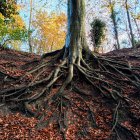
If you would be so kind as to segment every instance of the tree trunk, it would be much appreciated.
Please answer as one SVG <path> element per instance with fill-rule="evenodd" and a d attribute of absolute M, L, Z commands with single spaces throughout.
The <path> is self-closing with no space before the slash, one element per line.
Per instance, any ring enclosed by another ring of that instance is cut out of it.
<path fill-rule="evenodd" d="M 68 54 L 70 63 L 76 63 L 74 62 L 79 61 L 82 56 L 82 50 L 83 48 L 87 48 L 86 38 L 85 33 L 85 0 L 68 0 L 68 28 L 66 40 L 65 49 L 66 50 L 65 53 L 68 52 L 70 53 Z"/>
<path fill-rule="evenodd" d="M 127 19 L 128 21 L 129 27 L 131 38 L 131 43 L 133 48 L 135 48 L 135 43 L 134 36 L 131 23 L 130 17 L 130 13 L 129 12 L 127 0 L 125 0 L 125 6 L 127 15 Z"/>
<path fill-rule="evenodd" d="M 29 52 L 32 53 L 33 52 L 31 42 L 31 30 L 30 32 L 31 28 L 32 16 L 33 4 L 32 0 L 30 0 L 30 12 L 29 23 L 28 34 L 28 38 L 29 48 Z"/>
<path fill-rule="evenodd" d="M 114 28 L 115 36 L 115 38 L 117 42 L 117 47 L 115 47 L 116 51 L 118 49 L 120 49 L 119 39 L 118 34 L 117 25 L 116 21 L 116 17 L 115 13 L 114 8 L 112 5 L 112 1 L 110 0 L 109 2 L 111 6 L 111 16 Z"/>
<path fill-rule="evenodd" d="M 139 38 L 140 40 L 140 30 L 136 19 L 134 18 L 133 18 L 136 26 Z"/>

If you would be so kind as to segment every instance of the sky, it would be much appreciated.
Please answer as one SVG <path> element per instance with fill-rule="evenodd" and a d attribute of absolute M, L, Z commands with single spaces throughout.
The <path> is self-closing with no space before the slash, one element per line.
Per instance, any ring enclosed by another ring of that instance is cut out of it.
<path fill-rule="evenodd" d="M 105 7 L 103 8 L 102 6 L 104 5 L 101 3 L 105 3 L 105 0 L 88 0 L 86 4 L 87 4 L 86 14 L 86 23 L 87 37 L 90 32 L 90 23 L 94 20 L 92 19 L 98 18 L 106 22 L 107 28 L 106 34 L 107 36 L 107 40 L 103 45 L 105 46 L 104 49 L 105 52 L 114 48 L 112 47 L 115 42 L 113 34 L 112 25 L 111 21 L 110 16 L 108 13 L 108 12 Z M 40 10 L 46 11 L 49 13 L 54 12 L 58 12 L 56 13 L 62 12 L 67 13 L 67 8 L 66 1 L 68 0 L 61 0 L 61 1 L 65 1 L 65 3 L 62 2 L 60 3 L 60 0 L 33 0 L 33 13 Z M 21 5 L 21 1 L 22 1 L 23 8 L 22 9 L 20 12 L 20 14 L 25 22 L 28 29 L 29 21 L 29 10 L 30 12 L 29 0 L 19 0 L 18 1 Z M 127 40 L 128 36 L 127 33 L 121 30 L 119 30 L 119 38 L 121 43 L 123 40 Z M 119 25 L 120 28 L 125 29 L 126 27 L 126 25 L 125 24 L 120 22 Z M 87 38 L 89 45 L 92 49 L 92 45 L 89 37 L 88 36 Z M 140 0 L 129 0 L 130 4 L 133 4 L 134 1 L 138 1 L 140 4 Z M 121 13 L 120 15 L 117 15 L 123 19 L 123 16 L 126 16 L 124 12 L 124 14 Z M 22 46 L 25 51 L 27 51 L 27 44 Z M 122 7 L 116 6 L 116 11 L 119 11 L 121 8 Z M 137 7 L 136 12 L 140 12 L 140 8 L 138 8 Z M 122 0 L 115 0 L 118 2 L 122 2 Z M 123 23 L 124 22 L 126 22 L 127 25 L 127 21 L 125 21 L 125 17 Z M 120 46 L 124 47 L 123 44 Z M 133 27 L 135 28 L 134 25 Z"/>
<path fill-rule="evenodd" d="M 32 0 L 33 2 L 33 14 L 37 11 L 43 10 L 41 11 L 47 11 L 49 13 L 53 12 L 57 12 L 58 14 L 58 12 L 62 13 L 60 12 L 65 12 L 66 14 L 67 10 L 67 5 L 59 2 L 59 0 Z M 31 0 L 25 0 L 25 1 L 21 3 L 21 0 L 18 0 L 18 3 L 22 5 L 23 7 L 20 12 L 21 17 L 23 18 L 28 28 L 30 9 L 30 5 L 29 1 Z"/>

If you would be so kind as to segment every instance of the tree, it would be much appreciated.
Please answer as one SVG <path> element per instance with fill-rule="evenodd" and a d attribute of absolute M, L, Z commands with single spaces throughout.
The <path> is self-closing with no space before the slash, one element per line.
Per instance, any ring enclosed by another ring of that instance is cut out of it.
<path fill-rule="evenodd" d="M 113 0 L 109 0 L 109 6 L 111 14 L 111 18 L 113 23 L 114 28 L 115 38 L 117 42 L 117 45 L 114 46 L 116 46 L 115 49 L 120 49 L 120 46 L 118 34 L 118 30 L 117 27 L 118 29 L 117 24 L 116 17 L 117 13 L 116 13 L 114 8 L 115 4 L 116 3 L 111 1 Z"/>
<path fill-rule="evenodd" d="M 131 11 L 131 16 L 133 19 L 137 29 L 138 36 L 140 39 L 140 31 L 138 22 L 140 19 L 140 15 L 138 14 L 132 13 Z"/>
<path fill-rule="evenodd" d="M 32 16 L 33 6 L 33 2 L 34 1 L 30 0 L 30 14 L 29 21 L 28 34 L 28 38 L 29 48 L 29 52 L 31 52 L 32 54 L 33 50 L 31 42 L 31 30 Z"/>
<path fill-rule="evenodd" d="M 137 30 L 139 38 L 140 38 L 140 31 L 137 21 L 138 20 L 134 17 L 133 17 Z"/>
<path fill-rule="evenodd" d="M 2 0 L 0 3 L 0 14 L 1 12 L 3 16 L 7 18 L 10 18 L 11 16 L 11 14 L 17 14 L 17 10 L 16 1 L 14 0 L 7 0 L 9 1 L 6 0 Z"/>
<path fill-rule="evenodd" d="M 38 11 L 35 16 L 33 21 L 32 22 L 32 28 L 36 30 L 34 34 L 34 35 L 31 40 L 32 40 L 32 45 L 35 53 L 36 51 L 39 54 L 41 54 L 54 51 L 59 49 L 63 46 L 65 42 L 66 32 L 66 15 L 63 13 L 58 14 L 54 13 L 52 13 L 48 14 L 47 12 L 39 11 Z"/>
<path fill-rule="evenodd" d="M 19 41 L 25 41 L 27 38 L 27 31 L 25 27 L 25 24 L 22 19 L 18 13 L 18 7 L 19 9 L 18 5 L 15 4 L 15 1 L 8 1 L 6 4 L 4 1 L 2 7 L 6 6 L 6 9 L 1 8 L 0 17 L 0 45 L 4 47 L 8 44 L 9 44 L 14 47 L 16 43 L 14 42 L 13 44 L 13 40 L 18 42 L 19 45 Z M 14 11 L 11 10 L 15 9 L 14 10 Z M 3 11 L 4 10 L 6 11 Z"/>
<path fill-rule="evenodd" d="M 33 66 L 31 71 L 22 77 L 20 77 L 20 80 L 24 81 L 24 78 L 31 77 L 29 74 L 32 74 L 33 79 L 28 79 L 29 83 L 24 84 L 14 88 L 4 89 L 0 91 L 0 98 L 2 103 L 14 105 L 16 106 L 16 108 L 23 112 L 27 115 L 37 116 L 36 112 L 41 110 L 41 121 L 37 127 L 52 127 L 54 126 L 59 135 L 61 133 L 60 137 L 57 139 L 66 139 L 70 137 L 72 139 L 80 139 L 81 135 L 85 138 L 92 139 L 93 137 L 92 132 L 99 129 L 98 125 L 99 125 L 94 116 L 94 111 L 93 106 L 94 98 L 96 98 L 98 93 L 99 104 L 101 101 L 102 107 L 107 101 L 111 106 L 108 112 L 114 112 L 113 118 L 109 119 L 108 126 L 110 131 L 114 133 L 111 135 L 109 130 L 106 136 L 110 137 L 110 136 L 118 138 L 123 139 L 123 138 L 130 139 L 130 138 L 135 139 L 136 135 L 131 131 L 126 128 L 118 118 L 118 114 L 127 115 L 126 111 L 126 106 L 130 105 L 129 98 L 126 94 L 126 89 L 124 92 L 124 87 L 128 85 L 138 91 L 140 78 L 137 73 L 134 72 L 134 67 L 131 68 L 129 64 L 124 61 L 117 58 L 107 58 L 103 56 L 97 56 L 90 51 L 87 44 L 86 40 L 85 29 L 85 0 L 68 0 L 68 28 L 65 46 L 60 50 L 43 55 L 41 60 L 33 62 L 36 67 Z M 89 87 L 91 92 L 89 93 L 84 90 L 84 85 Z M 81 86 L 78 84 L 82 82 L 84 84 Z M 71 136 L 71 130 L 75 132 Z"/>
<path fill-rule="evenodd" d="M 131 43 L 133 48 L 135 48 L 135 41 L 132 27 L 130 16 L 129 9 L 128 0 L 125 0 L 125 8 L 126 10 L 128 23 L 131 37 Z"/>
<path fill-rule="evenodd" d="M 102 42 L 105 37 L 105 30 L 106 24 L 102 21 L 99 19 L 94 19 L 94 20 L 91 24 L 91 29 L 92 27 L 91 32 L 91 38 L 93 43 L 94 51 L 97 52 L 98 52 L 98 50 Z"/>

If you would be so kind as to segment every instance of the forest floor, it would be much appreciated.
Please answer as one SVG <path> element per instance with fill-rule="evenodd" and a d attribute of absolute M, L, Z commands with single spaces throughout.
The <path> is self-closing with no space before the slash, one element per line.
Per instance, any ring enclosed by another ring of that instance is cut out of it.
<path fill-rule="evenodd" d="M 59 133 L 58 135 L 54 128 L 53 127 L 49 129 L 49 130 L 45 128 L 41 129 L 36 129 L 36 124 L 40 121 L 35 118 L 31 117 L 27 117 L 22 114 L 18 112 L 12 112 L 5 106 L 0 104 L 0 140 L 55 140 L 60 140 Z M 27 83 L 32 79 L 32 75 L 30 74 L 26 74 L 26 72 L 30 70 L 35 64 L 36 66 L 41 57 L 38 55 L 22 52 L 12 50 L 8 49 L 0 49 L 0 90 L 5 89 L 7 89 L 13 87 L 18 87 L 18 85 L 15 85 L 11 82 L 13 78 L 14 79 L 25 75 L 24 80 L 21 82 L 25 84 Z M 97 124 L 101 126 L 99 127 L 101 128 L 91 129 L 92 133 L 91 132 L 92 138 L 94 140 L 104 140 L 109 139 L 110 132 L 111 130 L 109 126 L 104 122 L 109 122 L 112 118 L 112 114 L 109 109 L 109 105 L 104 106 L 104 104 L 101 99 L 97 96 L 95 96 L 94 101 L 94 105 L 95 119 L 97 120 Z M 102 55 L 106 57 L 119 57 L 120 59 L 128 61 L 129 65 L 140 67 L 140 48 L 136 48 L 138 49 L 123 49 L 115 51 L 112 51 L 108 53 Z M 139 123 L 134 123 L 133 120 L 126 116 L 125 120 L 120 124 L 124 126 L 129 130 L 132 131 L 137 137 L 138 140 L 140 137 L 140 109 L 132 106 L 131 111 L 137 119 Z M 129 96 L 132 102 L 135 102 L 140 105 L 140 95 L 138 94 L 137 98 L 132 95 Z M 92 91 L 89 91 L 88 85 L 83 85 L 82 81 L 79 86 L 80 86 L 88 93 Z M 70 140 L 75 140 L 73 136 L 74 130 L 74 126 L 71 126 L 70 130 L 69 131 L 71 134 L 71 138 L 68 139 Z M 129 91 L 129 90 L 133 90 L 131 88 L 126 86 L 125 89 Z M 83 138 L 85 140 L 89 138 Z M 132 91 L 128 92 L 130 94 L 131 92 Z M 78 103 L 82 104 L 81 102 Z M 50 72 L 50 70 L 47 71 Z"/>

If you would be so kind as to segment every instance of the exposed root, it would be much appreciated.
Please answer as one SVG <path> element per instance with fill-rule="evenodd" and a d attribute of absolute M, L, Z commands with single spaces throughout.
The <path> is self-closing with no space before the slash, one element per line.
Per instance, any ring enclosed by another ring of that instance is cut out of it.
<path fill-rule="evenodd" d="M 114 124 L 111 131 L 113 132 L 116 127 L 116 126 L 118 122 L 118 113 L 119 111 L 118 110 L 120 106 L 120 102 L 121 103 L 119 100 L 118 106 L 117 104 L 114 114 L 113 121 Z"/>
<path fill-rule="evenodd" d="M 130 107 L 129 101 L 132 102 L 125 94 L 124 88 L 127 84 L 137 91 L 140 90 L 140 77 L 135 73 L 134 68 L 130 68 L 128 64 L 119 60 L 108 59 L 103 57 L 92 56 L 94 63 L 88 63 L 84 56 L 73 63 L 69 63 L 68 56 L 61 60 L 60 57 L 61 51 L 57 51 L 50 54 L 44 55 L 41 59 L 54 55 L 58 56 L 53 58 L 53 63 L 60 60 L 58 65 L 54 64 L 50 62 L 42 62 L 36 67 L 27 73 L 34 75 L 34 79 L 26 85 L 22 85 L 16 88 L 12 88 L 7 90 L 0 91 L 0 97 L 1 103 L 11 104 L 16 103 L 24 105 L 25 106 L 21 106 L 26 109 L 28 114 L 29 112 L 33 114 L 37 117 L 37 114 L 41 109 L 44 114 L 38 116 L 44 116 L 40 123 L 37 127 L 40 128 L 47 126 L 51 124 L 57 124 L 59 130 L 61 134 L 63 139 L 67 139 L 69 128 L 68 126 L 78 120 L 79 117 L 83 122 L 79 124 L 80 130 L 83 132 L 78 132 L 82 135 L 87 136 L 88 130 L 85 131 L 83 128 L 90 127 L 96 129 L 100 127 L 96 121 L 94 109 L 90 102 L 93 100 L 94 94 L 86 92 L 78 87 L 78 82 L 84 80 L 89 83 L 94 90 L 102 98 L 108 99 L 112 102 L 112 106 L 117 105 L 111 109 L 112 111 L 115 109 L 114 117 L 113 117 L 111 126 L 108 122 L 110 129 L 110 133 L 114 132 L 118 139 L 124 137 L 121 135 L 126 135 L 127 129 L 123 128 L 120 124 L 119 113 L 123 107 L 119 105 L 122 103 Z M 46 70 L 53 66 L 54 70 L 49 74 L 45 75 Z M 120 135 L 120 133 L 118 129 L 125 129 L 125 133 Z M 71 114 L 76 115 L 75 119 L 72 123 Z M 135 135 L 129 132 L 131 138 L 135 140 Z M 139 103 L 132 103 L 139 106 Z M 82 106 L 78 104 L 82 102 Z M 82 112 L 85 115 L 81 116 Z"/>

